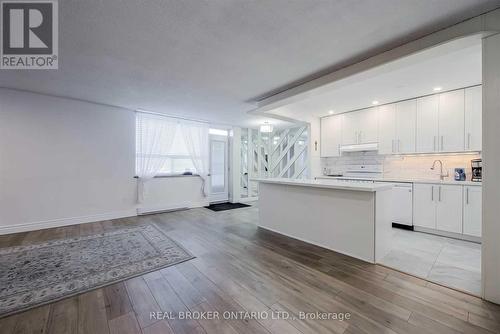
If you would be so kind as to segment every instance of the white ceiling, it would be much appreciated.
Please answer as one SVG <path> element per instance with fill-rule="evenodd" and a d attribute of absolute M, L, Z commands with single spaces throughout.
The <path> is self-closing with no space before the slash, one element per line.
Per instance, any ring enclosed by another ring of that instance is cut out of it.
<path fill-rule="evenodd" d="M 331 109 L 335 114 L 364 108 L 372 106 L 372 101 L 377 101 L 381 104 L 393 102 L 425 95 L 434 94 L 433 87 L 441 87 L 443 91 L 476 85 L 482 83 L 481 36 L 472 36 L 447 43 L 392 62 L 332 83 L 324 93 L 269 111 L 269 113 L 305 121 L 313 117 L 329 116 Z"/>
<path fill-rule="evenodd" d="M 176 115 L 211 120 L 215 122 L 254 126 L 264 121 L 245 112 L 254 108 L 256 99 L 301 81 L 380 52 L 499 6 L 500 0 L 376 0 L 334 0 L 328 1 L 292 0 L 247 1 L 243 0 L 147 0 L 65 0 L 59 2 L 60 11 L 59 46 L 60 70 L 8 70 L 0 72 L 0 86 L 92 101 L 135 109 L 139 108 Z"/>

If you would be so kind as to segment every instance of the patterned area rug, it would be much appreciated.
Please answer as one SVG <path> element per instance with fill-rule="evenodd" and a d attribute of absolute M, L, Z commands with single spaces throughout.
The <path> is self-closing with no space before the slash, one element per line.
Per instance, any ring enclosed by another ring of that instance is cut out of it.
<path fill-rule="evenodd" d="M 55 240 L 38 244 L 4 248 L 0 248 L 0 317 L 2 317 L 97 288 L 194 258 L 191 254 L 173 241 L 153 224 L 139 227 L 130 228 L 107 232 L 100 234 L 75 238 Z"/>

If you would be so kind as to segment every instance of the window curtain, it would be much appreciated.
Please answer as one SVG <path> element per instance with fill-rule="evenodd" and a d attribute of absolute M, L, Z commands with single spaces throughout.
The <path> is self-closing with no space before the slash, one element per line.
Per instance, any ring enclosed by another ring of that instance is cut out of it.
<path fill-rule="evenodd" d="M 209 174 L 208 167 L 209 169 L 209 126 L 207 123 L 195 122 L 183 122 L 180 123 L 181 129 L 186 145 L 188 151 L 193 163 L 196 172 L 202 180 L 202 185 L 201 191 L 204 197 L 208 196 L 206 184 Z"/>
<path fill-rule="evenodd" d="M 146 191 L 145 184 L 157 175 L 167 161 L 174 140 L 177 127 L 177 122 L 169 118 L 152 114 L 137 112 L 136 115 L 136 173 L 138 177 L 138 202 L 143 203 Z"/>

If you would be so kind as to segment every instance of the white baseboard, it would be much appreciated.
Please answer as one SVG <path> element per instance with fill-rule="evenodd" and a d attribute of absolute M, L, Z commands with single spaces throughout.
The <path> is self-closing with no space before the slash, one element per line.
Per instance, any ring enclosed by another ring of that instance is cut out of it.
<path fill-rule="evenodd" d="M 237 202 L 241 203 L 245 203 L 258 201 L 258 195 L 257 197 L 253 197 L 241 198 L 237 201 L 236 201 L 232 203 L 237 203 Z"/>
<path fill-rule="evenodd" d="M 136 216 L 137 214 L 136 209 L 130 209 L 128 210 L 118 211 L 114 212 L 92 215 L 57 219 L 44 221 L 25 223 L 13 225 L 0 226 L 0 235 L 23 232 L 45 229 L 78 224 L 88 223 L 106 220 L 122 218 Z"/>
<path fill-rule="evenodd" d="M 481 243 L 482 241 L 481 237 L 477 237 L 463 234 L 456 233 L 437 230 L 418 226 L 414 226 L 414 231 L 427 233 L 451 238 L 463 240 L 477 243 Z"/>
<path fill-rule="evenodd" d="M 171 205 L 165 205 L 153 206 L 141 207 L 137 208 L 137 214 L 140 215 L 151 214 L 172 211 L 186 209 L 208 206 L 209 204 L 208 200 L 205 202 L 184 202 Z"/>

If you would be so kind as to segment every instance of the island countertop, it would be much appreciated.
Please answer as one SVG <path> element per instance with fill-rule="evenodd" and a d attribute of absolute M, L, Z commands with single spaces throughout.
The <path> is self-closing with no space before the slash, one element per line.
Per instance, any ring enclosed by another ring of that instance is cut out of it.
<path fill-rule="evenodd" d="M 392 185 L 387 183 L 362 183 L 364 182 L 357 183 L 353 182 L 349 183 L 341 181 L 322 179 L 299 179 L 277 178 L 256 178 L 251 181 L 257 181 L 262 183 L 277 184 L 297 186 L 321 188 L 356 191 L 373 192 L 390 189 L 392 188 Z"/>

